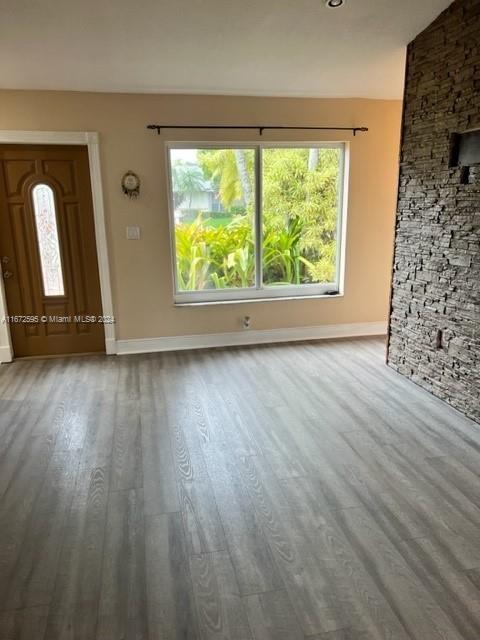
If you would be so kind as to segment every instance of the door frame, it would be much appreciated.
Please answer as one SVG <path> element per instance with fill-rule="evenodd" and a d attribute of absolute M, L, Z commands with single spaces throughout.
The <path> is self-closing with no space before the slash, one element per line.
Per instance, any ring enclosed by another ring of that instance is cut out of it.
<path fill-rule="evenodd" d="M 80 145 L 87 146 L 92 194 L 95 233 L 103 315 L 114 317 L 112 295 L 105 216 L 99 149 L 99 134 L 94 132 L 43 131 L 0 130 L 0 144 L 57 145 Z M 14 359 L 13 347 L 8 324 L 1 321 L 7 314 L 6 298 L 3 278 L 0 276 L 0 363 L 10 362 Z M 105 349 L 107 354 L 111 355 L 116 354 L 116 343 L 115 324 L 105 324 Z"/>

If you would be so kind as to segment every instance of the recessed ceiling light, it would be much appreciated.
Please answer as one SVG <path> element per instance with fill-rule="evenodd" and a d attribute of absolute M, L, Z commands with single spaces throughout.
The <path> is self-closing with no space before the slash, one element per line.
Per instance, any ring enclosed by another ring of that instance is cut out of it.
<path fill-rule="evenodd" d="M 327 8 L 338 8 L 344 5 L 345 4 L 345 0 L 326 0 L 326 4 L 325 2 Z"/>

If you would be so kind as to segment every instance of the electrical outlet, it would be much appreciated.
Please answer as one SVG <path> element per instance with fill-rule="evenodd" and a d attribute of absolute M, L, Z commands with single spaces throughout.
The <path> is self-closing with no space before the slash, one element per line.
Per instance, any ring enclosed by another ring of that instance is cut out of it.
<path fill-rule="evenodd" d="M 126 227 L 126 236 L 128 240 L 139 240 L 140 238 L 141 233 L 140 231 L 140 227 L 136 226 L 128 226 L 130 227 Z"/>
<path fill-rule="evenodd" d="M 251 324 L 251 317 L 249 316 L 244 316 L 243 321 L 243 328 L 245 329 L 249 329 Z"/>

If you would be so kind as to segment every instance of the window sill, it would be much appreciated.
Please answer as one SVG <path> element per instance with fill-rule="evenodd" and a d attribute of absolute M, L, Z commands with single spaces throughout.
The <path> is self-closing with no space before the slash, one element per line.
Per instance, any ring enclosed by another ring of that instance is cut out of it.
<path fill-rule="evenodd" d="M 191 307 L 242 304 L 273 302 L 280 302 L 302 300 L 329 299 L 335 299 L 344 297 L 344 293 L 339 293 L 335 294 L 321 294 L 299 295 L 295 295 L 276 297 L 250 298 L 248 299 L 234 299 L 210 301 L 199 301 L 197 300 L 189 302 L 188 301 L 174 302 L 174 307 Z"/>

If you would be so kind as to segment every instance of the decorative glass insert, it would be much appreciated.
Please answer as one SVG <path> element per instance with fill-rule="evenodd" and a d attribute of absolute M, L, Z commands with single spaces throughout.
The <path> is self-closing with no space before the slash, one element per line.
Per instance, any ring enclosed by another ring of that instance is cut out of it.
<path fill-rule="evenodd" d="M 34 187 L 32 194 L 34 211 L 43 281 L 44 292 L 45 296 L 61 296 L 65 294 L 58 233 L 54 194 L 52 188 L 45 184 L 39 184 Z"/>

